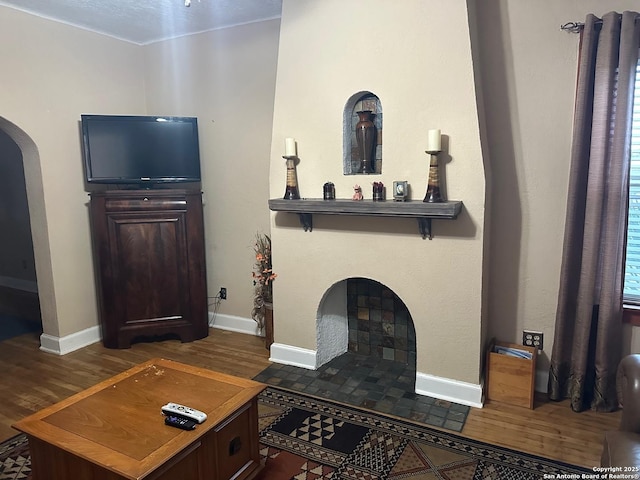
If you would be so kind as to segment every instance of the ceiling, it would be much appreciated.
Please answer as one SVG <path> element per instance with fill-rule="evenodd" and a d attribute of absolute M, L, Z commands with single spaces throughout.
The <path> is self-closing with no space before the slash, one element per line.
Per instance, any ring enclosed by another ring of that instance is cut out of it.
<path fill-rule="evenodd" d="M 138 44 L 146 44 L 170 38 L 232 26 L 280 17 L 282 0 L 190 0 L 190 7 L 185 7 L 185 0 L 0 0 L 0 5 L 110 36 Z"/>

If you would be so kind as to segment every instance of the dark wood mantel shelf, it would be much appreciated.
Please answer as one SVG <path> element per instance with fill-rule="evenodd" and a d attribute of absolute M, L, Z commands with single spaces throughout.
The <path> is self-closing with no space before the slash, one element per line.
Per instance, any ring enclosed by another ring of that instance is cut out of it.
<path fill-rule="evenodd" d="M 439 203 L 427 203 L 420 201 L 397 202 L 388 200 L 383 202 L 369 200 L 357 201 L 343 199 L 335 200 L 311 199 L 288 200 L 282 199 L 269 199 L 269 210 L 298 214 L 302 225 L 305 231 L 312 231 L 312 214 L 371 216 L 410 218 L 417 218 L 419 230 L 423 238 L 432 238 L 431 219 L 456 219 L 462 208 L 462 201 L 450 201 Z"/>

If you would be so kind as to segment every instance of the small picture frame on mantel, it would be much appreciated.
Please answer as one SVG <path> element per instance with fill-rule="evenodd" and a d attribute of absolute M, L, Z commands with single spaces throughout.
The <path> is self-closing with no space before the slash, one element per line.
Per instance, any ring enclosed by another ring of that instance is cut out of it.
<path fill-rule="evenodd" d="M 393 181 L 393 195 L 394 201 L 406 201 L 408 194 L 408 181 Z"/>

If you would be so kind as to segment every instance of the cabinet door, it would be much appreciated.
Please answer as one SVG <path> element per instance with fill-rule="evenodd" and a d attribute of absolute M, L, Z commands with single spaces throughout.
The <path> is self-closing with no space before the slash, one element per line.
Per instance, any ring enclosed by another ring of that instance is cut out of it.
<path fill-rule="evenodd" d="M 158 324 L 168 322 L 184 322 L 191 318 L 188 283 L 188 273 L 185 212 L 147 212 L 143 214 L 107 214 L 109 242 L 111 249 L 111 268 L 114 280 L 113 289 L 117 304 L 113 305 L 115 318 L 119 319 L 120 328 L 137 328 L 150 323 Z"/>

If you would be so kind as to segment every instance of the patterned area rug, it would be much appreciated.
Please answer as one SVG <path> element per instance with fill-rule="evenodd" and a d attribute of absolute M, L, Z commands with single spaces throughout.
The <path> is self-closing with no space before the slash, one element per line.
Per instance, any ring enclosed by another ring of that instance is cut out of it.
<path fill-rule="evenodd" d="M 0 444 L 0 479 L 14 480 L 31 479 L 30 461 L 29 448 L 27 439 L 24 434 L 20 434 Z"/>
<path fill-rule="evenodd" d="M 261 480 L 358 480 L 411 479 L 480 480 L 519 479 L 561 478 L 559 474 L 577 474 L 578 478 L 589 470 L 463 438 L 454 434 L 436 430 L 424 425 L 413 423 L 275 388 L 270 387 L 259 396 L 259 413 L 261 452 L 265 467 L 257 478 Z M 30 479 L 30 462 L 26 437 L 19 435 L 0 445 L 0 480 Z"/>
<path fill-rule="evenodd" d="M 525 479 L 556 478 L 561 474 L 580 474 L 592 471 L 464 438 L 454 434 L 436 430 L 427 426 L 380 415 L 375 413 L 269 387 L 260 397 L 261 455 L 267 460 L 261 479 L 268 480 L 294 479 L 300 480 L 336 479 L 357 480 L 407 479 L 420 480 L 427 479 L 472 480 Z"/>

